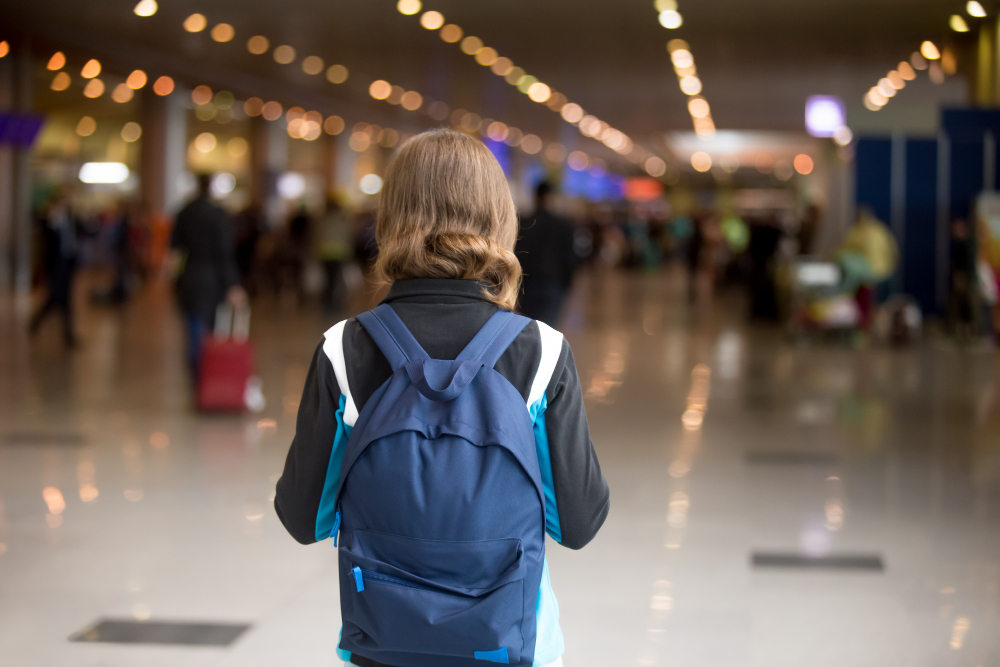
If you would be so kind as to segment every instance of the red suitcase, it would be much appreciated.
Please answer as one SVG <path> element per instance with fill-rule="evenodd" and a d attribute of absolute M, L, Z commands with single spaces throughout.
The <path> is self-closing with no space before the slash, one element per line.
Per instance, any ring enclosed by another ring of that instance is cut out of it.
<path fill-rule="evenodd" d="M 247 409 L 245 396 L 248 382 L 254 370 L 254 351 L 247 338 L 249 323 L 249 311 L 233 314 L 230 308 L 226 307 L 218 310 L 215 332 L 203 341 L 197 393 L 197 408 L 204 412 L 241 412 Z"/>

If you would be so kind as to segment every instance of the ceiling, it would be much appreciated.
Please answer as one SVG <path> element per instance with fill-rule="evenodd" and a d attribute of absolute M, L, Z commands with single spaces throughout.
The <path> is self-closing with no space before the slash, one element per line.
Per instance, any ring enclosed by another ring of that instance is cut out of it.
<path fill-rule="evenodd" d="M 860 104 L 864 92 L 925 39 L 947 39 L 947 16 L 964 6 L 961 0 L 678 0 L 685 25 L 669 32 L 660 26 L 651 0 L 425 0 L 424 10 L 434 9 L 574 101 L 639 141 L 692 126 L 664 45 L 676 36 L 689 41 L 718 129 L 802 130 L 804 98 L 816 93 L 841 95 L 849 104 L 851 114 L 866 114 Z M 562 137 L 579 142 L 578 135 L 553 112 L 532 101 L 433 32 L 421 28 L 417 17 L 398 14 L 395 0 L 162 0 L 155 16 L 140 19 L 131 12 L 135 0 L 0 0 L 0 28 L 28 32 L 39 55 L 63 47 L 75 67 L 94 55 L 121 75 L 138 66 L 153 74 L 170 74 L 189 87 L 201 83 L 345 115 L 350 122 L 363 119 L 396 126 L 430 124 L 431 119 L 368 98 L 367 88 L 372 79 L 385 80 L 551 139 Z M 253 34 L 267 35 L 272 45 L 291 44 L 301 56 L 315 55 L 350 68 L 350 80 L 339 87 L 303 73 L 297 64 L 280 66 L 268 56 L 251 56 L 244 45 Z M 917 85 L 902 92 L 889 106 L 936 105 L 939 99 L 962 99 L 965 83 L 957 81 L 945 86 Z M 189 35 L 180 24 L 192 12 L 206 13 L 210 26 L 222 20 L 235 26 L 236 38 L 227 44 L 214 43 L 205 32 Z"/>

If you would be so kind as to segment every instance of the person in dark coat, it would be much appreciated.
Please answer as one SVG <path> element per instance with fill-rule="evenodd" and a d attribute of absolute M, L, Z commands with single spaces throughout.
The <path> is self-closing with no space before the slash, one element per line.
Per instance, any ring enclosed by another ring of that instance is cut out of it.
<path fill-rule="evenodd" d="M 197 379 L 203 339 L 213 327 L 217 307 L 228 299 L 236 306 L 246 303 L 246 294 L 239 282 L 239 273 L 235 258 L 235 249 L 230 221 L 225 212 L 211 201 L 209 195 L 211 176 L 204 173 L 198 177 L 198 195 L 178 213 L 171 241 L 178 272 L 176 286 L 180 307 L 184 314 L 188 337 L 188 360 L 193 379 Z"/>
<path fill-rule="evenodd" d="M 33 316 L 30 323 L 30 331 L 32 335 L 36 333 L 45 319 L 55 311 L 62 311 L 64 336 L 67 347 L 72 348 L 78 345 L 73 320 L 72 298 L 74 278 L 76 273 L 78 250 L 77 221 L 72 212 L 68 195 L 63 192 L 56 192 L 46 210 L 42 222 L 42 233 L 44 257 L 44 266 L 48 281 L 49 292 L 46 300 Z"/>
<path fill-rule="evenodd" d="M 518 310 L 528 317 L 539 320 L 551 326 L 556 325 L 578 264 L 578 259 L 574 251 L 574 230 L 567 220 L 551 212 L 552 185 L 544 181 L 537 186 L 534 215 L 522 222 L 515 251 L 522 268 L 523 278 Z"/>

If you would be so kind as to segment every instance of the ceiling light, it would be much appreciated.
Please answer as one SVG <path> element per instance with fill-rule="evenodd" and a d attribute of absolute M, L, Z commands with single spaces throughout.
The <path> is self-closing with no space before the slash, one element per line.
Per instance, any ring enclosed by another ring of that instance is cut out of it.
<path fill-rule="evenodd" d="M 134 95 L 134 91 L 124 83 L 120 83 L 112 90 L 111 99 L 117 103 L 126 103 L 132 100 Z"/>
<path fill-rule="evenodd" d="M 220 43 L 225 43 L 231 41 L 235 35 L 235 31 L 232 25 L 225 23 L 220 23 L 212 28 L 210 35 L 213 40 Z"/>
<path fill-rule="evenodd" d="M 703 151 L 699 151 L 692 154 L 691 161 L 692 167 L 697 171 L 702 172 L 706 172 L 710 170 L 712 165 L 712 159 L 710 155 Z"/>
<path fill-rule="evenodd" d="M 99 61 L 95 59 L 91 59 L 85 64 L 81 70 L 81 75 L 85 78 L 91 79 L 99 75 L 102 69 Z"/>
<path fill-rule="evenodd" d="M 288 45 L 282 45 L 275 48 L 272 55 L 275 61 L 280 64 L 289 64 L 295 60 L 296 56 L 296 52 L 294 48 Z"/>
<path fill-rule="evenodd" d="M 397 10 L 404 15 L 413 15 L 419 12 L 422 6 L 420 0 L 399 0 L 397 4 Z"/>
<path fill-rule="evenodd" d="M 377 174 L 367 174 L 362 176 L 359 182 L 359 188 L 364 194 L 371 195 L 377 194 L 382 189 L 383 181 Z"/>
<path fill-rule="evenodd" d="M 907 61 L 903 61 L 899 63 L 897 70 L 902 78 L 907 81 L 915 80 L 916 74 L 912 66 Z"/>
<path fill-rule="evenodd" d="M 680 83 L 680 87 L 683 92 L 688 95 L 696 95 L 702 91 L 702 84 L 699 78 L 695 76 L 686 76 L 681 78 Z"/>
<path fill-rule="evenodd" d="M 369 85 L 369 93 L 373 99 L 384 100 L 389 97 L 392 91 L 392 86 L 387 81 L 381 80 L 376 80 Z"/>
<path fill-rule="evenodd" d="M 129 170 L 127 166 L 120 162 L 89 162 L 83 164 L 79 171 L 79 178 L 82 182 L 90 184 L 115 184 L 124 182 L 129 177 Z"/>
<path fill-rule="evenodd" d="M 66 58 L 62 52 L 56 52 L 50 59 L 47 64 L 47 69 L 51 71 L 61 70 L 66 63 Z"/>
<path fill-rule="evenodd" d="M 95 78 L 90 80 L 84 88 L 83 93 L 85 97 L 93 99 L 101 96 L 105 91 L 105 84 L 99 79 Z"/>
<path fill-rule="evenodd" d="M 196 137 L 193 143 L 196 150 L 202 153 L 208 153 L 215 149 L 217 145 L 217 138 L 212 132 L 203 132 Z"/>
<path fill-rule="evenodd" d="M 498 59 L 498 54 L 496 50 L 491 47 L 486 47 L 484 46 L 475 53 L 475 59 L 478 64 L 485 66 L 492 66 Z"/>
<path fill-rule="evenodd" d="M 423 28 L 430 30 L 436 30 L 440 28 L 444 25 L 444 17 L 440 12 L 434 11 L 428 11 L 421 16 L 420 23 Z"/>
<path fill-rule="evenodd" d="M 540 103 L 544 103 L 550 98 L 552 93 L 549 86 L 540 82 L 536 82 L 531 85 L 528 90 L 528 95 L 531 100 Z"/>
<path fill-rule="evenodd" d="M 207 19 L 203 14 L 195 13 L 187 17 L 183 23 L 183 26 L 185 30 L 192 33 L 196 33 L 204 30 L 207 26 Z"/>
<path fill-rule="evenodd" d="M 136 4 L 133 10 L 136 15 L 142 17 L 148 17 L 154 15 L 158 9 L 158 5 L 156 0 L 140 0 L 139 4 Z"/>
<path fill-rule="evenodd" d="M 439 33 L 442 40 L 448 43 L 455 43 L 460 41 L 463 35 L 463 31 L 458 25 L 450 24 L 443 27 Z"/>
<path fill-rule="evenodd" d="M 814 161 L 809 155 L 802 153 L 795 156 L 793 163 L 794 167 L 797 172 L 802 175 L 808 175 L 814 170 Z"/>
<path fill-rule="evenodd" d="M 257 35 L 248 39 L 247 44 L 247 49 L 251 54 L 260 55 L 266 53 L 269 48 L 269 41 L 265 36 Z"/>
<path fill-rule="evenodd" d="M 893 86 L 895 88 L 898 90 L 905 88 L 906 83 L 905 81 L 898 71 L 894 70 L 888 73 L 887 78 Z"/>
<path fill-rule="evenodd" d="M 563 119 L 564 120 L 569 123 L 577 123 L 583 118 L 584 114 L 583 109 L 577 103 L 568 103 L 561 109 L 560 113 Z"/>
<path fill-rule="evenodd" d="M 882 78 L 877 85 L 878 89 L 885 97 L 890 98 L 896 95 L 897 90 L 896 89 L 888 78 Z"/>
<path fill-rule="evenodd" d="M 153 87 L 154 93 L 160 96 L 166 96 L 172 93 L 175 87 L 175 84 L 172 78 L 168 76 L 161 76 L 154 82 Z"/>
<path fill-rule="evenodd" d="M 69 74 L 65 72 L 58 72 L 53 79 L 50 86 L 53 91 L 64 91 L 71 85 L 71 78 Z"/>
<path fill-rule="evenodd" d="M 689 113 L 696 118 L 703 118 L 709 115 L 710 109 L 708 102 L 703 97 L 693 97 L 689 99 L 688 104 Z"/>
<path fill-rule="evenodd" d="M 969 15 L 974 17 L 981 18 L 987 16 L 987 14 L 981 3 L 976 0 L 969 0 L 966 5 L 966 10 Z"/>
<path fill-rule="evenodd" d="M 78 136 L 84 137 L 92 135 L 96 130 L 96 122 L 91 116 L 83 116 L 76 127 L 75 131 Z"/>
<path fill-rule="evenodd" d="M 324 62 L 319 56 L 307 56 L 302 62 L 302 68 L 303 72 L 309 75 L 316 75 L 322 72 L 324 68 Z"/>
<path fill-rule="evenodd" d="M 969 31 L 969 27 L 964 18 L 961 15 L 955 14 L 949 18 L 949 25 L 952 30 L 956 32 L 963 33 Z"/>
<path fill-rule="evenodd" d="M 10 51 L 10 46 L 8 41 L 4 40 L 0 42 L 0 59 L 8 55 Z"/>
<path fill-rule="evenodd" d="M 124 124 L 120 134 L 123 140 L 129 143 L 137 141 L 141 137 L 142 131 L 141 126 L 135 122 L 128 122 Z"/>
<path fill-rule="evenodd" d="M 853 133 L 850 128 L 845 125 L 837 129 L 833 138 L 836 143 L 841 146 L 849 145 L 853 139 Z"/>
<path fill-rule="evenodd" d="M 689 50 L 685 49 L 677 49 L 671 53 L 671 59 L 674 66 L 678 68 L 684 68 L 691 67 L 694 63 L 693 56 Z"/>
<path fill-rule="evenodd" d="M 671 9 L 660 12 L 659 21 L 662 26 L 668 29 L 674 29 L 678 28 L 682 25 L 683 20 L 679 12 Z"/>
<path fill-rule="evenodd" d="M 922 56 L 928 60 L 936 60 L 940 58 L 940 52 L 934 43 L 928 40 L 923 42 L 921 45 L 920 52 Z"/>

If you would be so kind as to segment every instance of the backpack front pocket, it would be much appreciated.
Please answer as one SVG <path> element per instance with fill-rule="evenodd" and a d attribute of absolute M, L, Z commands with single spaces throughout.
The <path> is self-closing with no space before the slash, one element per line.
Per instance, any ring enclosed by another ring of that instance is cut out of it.
<path fill-rule="evenodd" d="M 505 662 L 520 655 L 523 643 L 521 628 L 524 599 L 523 582 L 526 570 L 520 540 L 504 539 L 471 542 L 424 540 L 365 530 L 354 531 L 352 545 L 340 549 L 341 592 L 345 639 L 362 654 L 377 659 L 380 653 L 413 653 Z"/>

